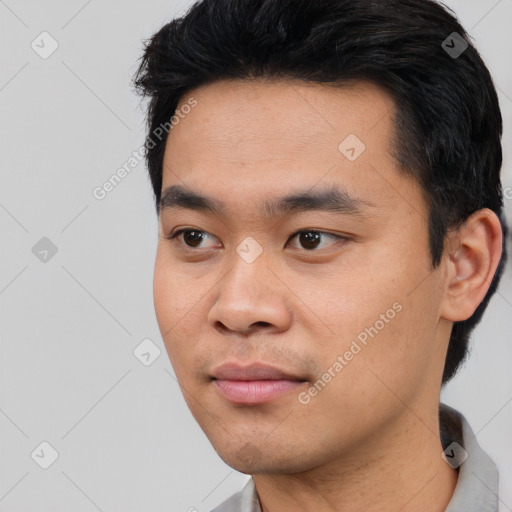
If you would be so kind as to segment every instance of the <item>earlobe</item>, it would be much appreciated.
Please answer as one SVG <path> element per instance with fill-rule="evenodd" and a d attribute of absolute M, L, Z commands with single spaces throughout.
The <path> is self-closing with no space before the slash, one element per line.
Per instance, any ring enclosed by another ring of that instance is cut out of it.
<path fill-rule="evenodd" d="M 484 298 L 491 283 L 499 263 L 502 251 L 502 231 L 501 224 L 495 213 L 488 209 L 482 209 L 473 213 L 459 229 L 449 235 L 446 245 L 444 258 L 447 266 L 445 292 L 441 309 L 441 317 L 451 321 L 463 321 L 470 317 Z"/>

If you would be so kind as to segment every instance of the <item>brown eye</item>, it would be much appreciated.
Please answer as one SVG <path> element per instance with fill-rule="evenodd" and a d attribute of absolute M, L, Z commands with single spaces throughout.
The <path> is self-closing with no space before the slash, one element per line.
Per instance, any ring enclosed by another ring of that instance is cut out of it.
<path fill-rule="evenodd" d="M 209 238 L 212 238 L 212 236 L 206 232 L 200 230 L 192 229 L 180 229 L 173 234 L 166 237 L 166 238 L 183 245 L 187 248 L 194 249 L 200 247 L 201 243 Z M 183 242 L 179 241 L 182 237 Z"/>
<path fill-rule="evenodd" d="M 313 251 L 319 247 L 325 238 L 330 238 L 336 241 L 341 239 L 342 240 L 346 240 L 346 238 L 339 236 L 319 231 L 309 230 L 301 230 L 293 235 L 291 239 L 297 238 L 300 244 L 300 248 L 304 249 L 308 251 Z"/>
<path fill-rule="evenodd" d="M 312 249 L 316 248 L 319 244 L 321 240 L 321 234 L 317 232 L 303 232 L 299 234 L 299 240 L 302 246 L 307 249 Z"/>
<path fill-rule="evenodd" d="M 192 247 L 196 247 L 200 244 L 203 239 L 203 237 L 202 232 L 198 231 L 190 230 L 183 232 L 183 239 L 187 245 Z"/>

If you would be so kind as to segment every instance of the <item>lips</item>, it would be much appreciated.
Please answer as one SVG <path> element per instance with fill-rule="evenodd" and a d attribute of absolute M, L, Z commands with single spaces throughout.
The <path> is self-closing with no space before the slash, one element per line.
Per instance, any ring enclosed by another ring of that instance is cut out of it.
<path fill-rule="evenodd" d="M 251 381 L 256 380 L 305 380 L 288 372 L 269 365 L 260 364 L 254 363 L 248 366 L 244 366 L 234 363 L 225 363 L 212 372 L 212 375 L 215 379 L 224 380 Z"/>
<path fill-rule="evenodd" d="M 212 373 L 213 383 L 222 397 L 236 404 L 259 404 L 271 401 L 298 388 L 307 381 L 303 378 L 285 370 L 273 366 L 257 363 L 245 366 L 235 363 L 226 363 L 216 368 Z"/>

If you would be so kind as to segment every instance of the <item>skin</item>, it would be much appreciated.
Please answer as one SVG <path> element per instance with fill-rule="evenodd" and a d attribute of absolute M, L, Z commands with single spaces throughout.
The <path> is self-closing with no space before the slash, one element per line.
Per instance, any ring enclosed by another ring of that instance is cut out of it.
<path fill-rule="evenodd" d="M 181 106 L 192 96 L 198 103 L 170 132 L 165 151 L 162 190 L 177 184 L 226 203 L 226 216 L 180 208 L 165 208 L 160 215 L 160 233 L 154 275 L 154 300 L 157 319 L 168 354 L 190 410 L 222 459 L 229 465 L 254 477 L 263 511 L 441 511 L 446 508 L 457 482 L 457 472 L 442 460 L 438 416 L 442 373 L 452 322 L 468 318 L 486 294 L 501 254 L 501 230 L 497 217 L 487 209 L 474 213 L 459 230 L 450 232 L 440 267 L 432 270 L 427 227 L 428 214 L 421 188 L 412 178 L 400 172 L 392 152 L 394 102 L 377 86 L 362 82 L 343 88 L 281 80 L 273 81 L 223 81 L 197 88 L 182 98 Z M 306 379 L 300 387 L 265 404 L 237 405 L 221 397 L 211 379 L 213 368 L 226 361 L 269 363 Z M 267 218 L 260 209 L 263 202 L 301 189 L 316 190 L 334 184 L 367 203 L 356 216 L 315 210 Z M 306 404 L 299 402 L 299 393 L 306 391 L 347 351 L 358 334 L 376 323 L 396 302 L 403 308 Z M 367 146 L 355 161 L 348 160 L 337 147 L 351 133 Z M 249 264 L 235 250 L 249 235 L 257 241 L 263 252 Z M 187 247 L 183 235 L 171 240 L 165 237 L 182 227 L 203 232 L 204 240 Z M 292 235 L 302 228 L 326 233 L 315 249 Z"/>

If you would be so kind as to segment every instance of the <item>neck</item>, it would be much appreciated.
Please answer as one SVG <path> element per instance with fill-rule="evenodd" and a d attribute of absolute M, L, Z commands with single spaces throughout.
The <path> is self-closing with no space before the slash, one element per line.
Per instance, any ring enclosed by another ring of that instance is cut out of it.
<path fill-rule="evenodd" d="M 253 475 L 263 512 L 278 510 L 282 512 L 291 512 L 299 509 L 305 512 L 349 512 L 371 510 L 377 512 L 411 512 L 420 510 L 424 512 L 445 512 L 457 483 L 458 473 L 441 458 L 442 446 L 440 441 L 437 404 L 427 417 L 419 417 L 408 409 L 391 425 L 370 440 L 319 466 L 300 473 L 288 474 L 267 474 Z"/>

